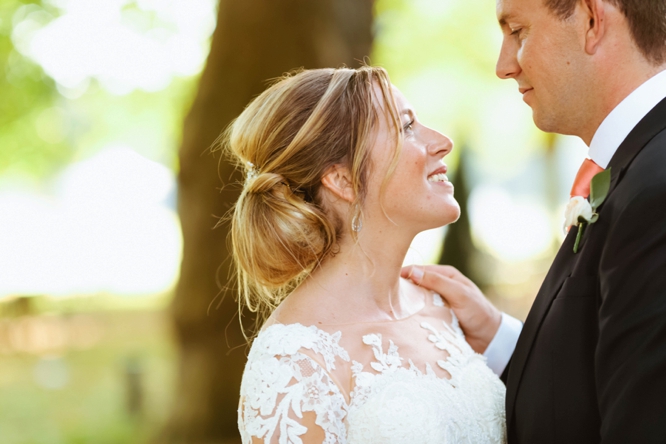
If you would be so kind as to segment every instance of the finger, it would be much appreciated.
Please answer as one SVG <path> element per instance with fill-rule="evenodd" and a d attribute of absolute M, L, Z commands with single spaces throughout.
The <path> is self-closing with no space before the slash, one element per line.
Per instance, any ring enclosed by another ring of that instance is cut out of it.
<path fill-rule="evenodd" d="M 463 274 L 454 267 L 449 265 L 424 265 L 420 266 L 430 272 L 442 275 L 450 278 L 454 278 Z"/>
<path fill-rule="evenodd" d="M 448 265 L 412 265 L 401 268 L 401 277 L 412 280 L 415 284 L 427 287 L 427 284 L 422 285 L 423 276 L 425 272 L 434 279 L 434 276 L 440 276 L 455 281 L 461 285 L 473 289 L 477 289 L 476 285 L 456 268 Z M 460 299 L 465 289 L 463 288 L 459 288 L 460 296 L 454 299 Z M 432 289 L 434 291 L 438 290 Z"/>
<path fill-rule="evenodd" d="M 416 268 L 417 269 L 425 269 L 431 272 L 435 273 L 452 278 L 455 278 L 459 276 L 463 276 L 455 267 L 447 265 L 411 265 L 401 268 L 401 277 L 405 278 L 410 279 Z"/>
<path fill-rule="evenodd" d="M 416 280 L 414 278 L 418 273 L 419 267 L 417 267 L 412 274 L 412 280 L 418 285 L 429 290 L 433 291 L 443 297 L 452 307 L 462 305 L 466 299 L 466 291 L 464 285 L 454 279 L 442 275 L 437 273 L 432 273 L 422 269 L 424 272 L 420 279 Z"/>
<path fill-rule="evenodd" d="M 402 267 L 400 275 L 402 278 L 409 279 L 414 281 L 415 279 L 420 281 L 423 273 L 424 267 L 423 265 L 411 265 Z"/>
<path fill-rule="evenodd" d="M 411 279 L 412 272 L 412 268 L 416 266 L 414 265 L 408 265 L 410 266 L 406 266 L 402 267 L 400 274 L 401 277 L 407 279 Z"/>
<path fill-rule="evenodd" d="M 429 273 L 436 273 L 455 280 L 467 285 L 474 285 L 472 281 L 470 280 L 462 273 L 456 268 L 452 266 L 448 265 L 428 265 L 424 266 L 425 270 Z"/>
<path fill-rule="evenodd" d="M 411 280 L 418 285 L 422 279 L 424 271 L 424 266 L 418 265 L 410 265 L 412 266 L 403 267 L 401 270 L 401 277 Z"/>

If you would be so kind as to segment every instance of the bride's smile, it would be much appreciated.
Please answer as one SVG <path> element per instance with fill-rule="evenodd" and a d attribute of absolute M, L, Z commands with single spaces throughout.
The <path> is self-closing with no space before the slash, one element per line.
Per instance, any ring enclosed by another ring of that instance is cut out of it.
<path fill-rule="evenodd" d="M 396 134 L 388 118 L 380 119 L 374 145 L 371 150 L 373 173 L 369 178 L 365 212 L 369 219 L 379 218 L 393 225 L 381 228 L 409 236 L 413 236 L 421 231 L 442 226 L 456 221 L 460 214 L 459 203 L 455 200 L 453 186 L 447 177 L 448 167 L 442 160 L 453 150 L 453 143 L 450 138 L 423 124 L 418 118 L 415 110 L 399 89 L 393 86 L 392 91 L 399 117 L 399 127 L 401 134 L 401 144 L 394 168 L 391 173 L 392 156 L 389 151 L 395 146 Z M 377 106 L 387 117 L 386 107 L 381 95 L 375 90 Z"/>

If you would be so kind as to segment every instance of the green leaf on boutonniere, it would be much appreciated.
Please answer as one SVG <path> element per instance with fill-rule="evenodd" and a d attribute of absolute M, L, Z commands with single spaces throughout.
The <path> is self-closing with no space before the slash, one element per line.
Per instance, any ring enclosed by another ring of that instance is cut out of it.
<path fill-rule="evenodd" d="M 580 222 L 578 226 L 578 230 L 573 250 L 574 254 L 578 253 L 580 243 L 581 241 L 583 232 L 586 225 L 586 223 L 584 222 Z"/>
<path fill-rule="evenodd" d="M 611 173 L 611 169 L 609 168 L 595 175 L 592 179 L 590 185 L 590 191 L 589 202 L 593 213 L 589 220 L 585 219 L 582 215 L 578 217 L 578 230 L 573 250 L 574 254 L 578 252 L 585 228 L 590 224 L 594 224 L 599 218 L 599 214 L 595 211 L 602 205 L 606 198 L 610 189 Z"/>
<path fill-rule="evenodd" d="M 609 168 L 599 173 L 592 178 L 590 186 L 590 203 L 593 209 L 597 209 L 605 200 L 608 194 L 610 188 L 611 174 L 611 169 Z"/>

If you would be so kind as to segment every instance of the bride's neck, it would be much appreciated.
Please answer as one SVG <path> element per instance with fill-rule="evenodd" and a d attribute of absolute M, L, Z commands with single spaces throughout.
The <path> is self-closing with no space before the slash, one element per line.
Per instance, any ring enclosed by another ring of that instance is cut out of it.
<path fill-rule="evenodd" d="M 316 298 L 323 312 L 329 310 L 333 315 L 357 317 L 369 320 L 391 320 L 404 318 L 415 312 L 415 302 L 413 297 L 405 294 L 405 284 L 401 285 L 400 272 L 404 258 L 414 236 L 402 236 L 369 230 L 365 232 L 361 231 L 357 242 L 349 237 L 343 239 L 336 254 L 326 259 L 299 288 L 296 292 Z"/>

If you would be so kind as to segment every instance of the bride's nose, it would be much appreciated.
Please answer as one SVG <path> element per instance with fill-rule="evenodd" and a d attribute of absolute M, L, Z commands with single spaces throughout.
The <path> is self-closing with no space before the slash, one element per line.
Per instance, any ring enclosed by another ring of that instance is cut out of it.
<path fill-rule="evenodd" d="M 442 134 L 435 130 L 430 129 L 431 134 L 427 145 L 429 154 L 435 156 L 442 158 L 451 152 L 453 148 L 453 141 L 448 137 Z"/>

